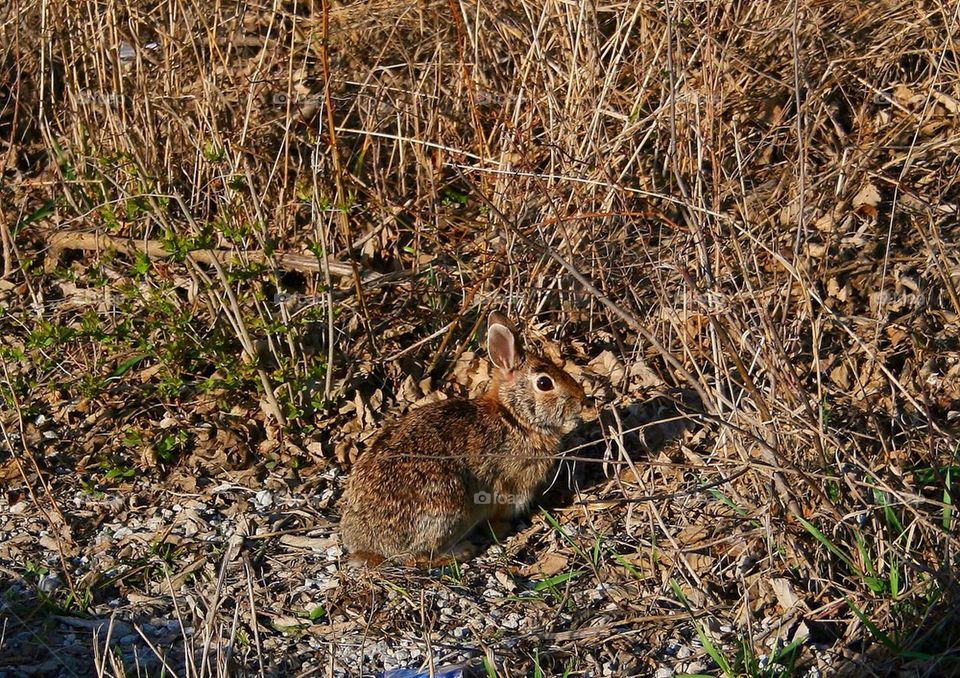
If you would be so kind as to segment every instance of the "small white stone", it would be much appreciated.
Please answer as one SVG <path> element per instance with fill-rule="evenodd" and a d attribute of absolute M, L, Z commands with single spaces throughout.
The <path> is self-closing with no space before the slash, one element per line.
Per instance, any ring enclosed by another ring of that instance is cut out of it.
<path fill-rule="evenodd" d="M 55 575 L 43 575 L 38 582 L 38 589 L 42 592 L 49 595 L 55 592 L 61 585 L 61 581 L 58 576 L 54 574 Z"/>
<path fill-rule="evenodd" d="M 324 592 L 336 589 L 339 585 L 338 581 L 334 579 L 328 579 L 318 583 L 317 587 L 320 592 Z"/>
<path fill-rule="evenodd" d="M 112 536 L 114 540 L 120 540 L 125 538 L 133 534 L 133 530 L 127 527 L 122 527 L 113 532 Z"/>

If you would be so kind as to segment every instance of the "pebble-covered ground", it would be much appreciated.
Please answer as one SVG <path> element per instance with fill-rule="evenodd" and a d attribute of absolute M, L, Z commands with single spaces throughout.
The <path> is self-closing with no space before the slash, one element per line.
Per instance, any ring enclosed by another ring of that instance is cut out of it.
<path fill-rule="evenodd" d="M 674 497 L 654 497 L 670 524 L 670 547 L 653 559 L 647 524 L 618 499 L 620 492 L 657 495 L 658 475 L 676 473 L 676 457 L 702 434 L 670 399 L 659 398 L 600 413 L 612 436 L 604 440 L 597 423 L 583 425 L 567 442 L 571 451 L 544 496 L 545 510 L 515 524 L 515 532 L 499 543 L 478 539 L 486 547 L 480 556 L 457 567 L 424 571 L 386 566 L 374 570 L 348 568 L 336 529 L 336 500 L 345 474 L 337 468 L 307 468 L 300 473 L 263 469 L 225 470 L 200 478 L 185 460 L 161 489 L 143 479 L 106 491 L 74 490 L 57 494 L 55 511 L 70 516 L 70 534 L 85 547 L 71 549 L 27 496 L 3 496 L 3 563 L 26 563 L 26 574 L 6 571 L 3 675 L 86 675 L 138 668 L 154 676 L 164 668 L 179 675 L 245 667 L 273 674 L 371 675 L 424 665 L 482 667 L 484 659 L 499 667 L 531 661 L 543 666 L 575 666 L 586 676 L 699 674 L 716 670 L 686 611 L 667 583 L 678 566 L 712 590 L 730 578 L 758 581 L 754 639 L 772 650 L 798 639 L 817 661 L 805 670 L 811 677 L 838 660 L 830 649 L 830 632 L 816 633 L 804 622 L 794 585 L 786 579 L 769 581 L 762 569 L 763 527 L 746 527 L 736 512 L 692 483 Z M 701 630 L 716 642 L 736 636 L 734 627 L 706 618 Z M 70 591 L 87 591 L 94 581 L 94 599 L 82 615 L 71 609 Z M 704 592 L 686 583 L 684 595 L 692 606 L 710 609 Z M 588 371 L 579 375 L 594 392 L 602 390 L 603 376 Z M 486 383 L 463 377 L 480 393 Z M 64 579 L 62 562 L 67 562 L 72 582 Z M 592 366 L 602 372 L 604 359 Z"/>

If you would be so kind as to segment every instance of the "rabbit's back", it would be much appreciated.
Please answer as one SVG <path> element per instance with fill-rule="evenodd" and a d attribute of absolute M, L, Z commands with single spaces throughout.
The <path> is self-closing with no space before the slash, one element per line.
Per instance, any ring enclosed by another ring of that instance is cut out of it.
<path fill-rule="evenodd" d="M 477 494 L 485 491 L 489 484 L 482 471 L 484 457 L 503 448 L 506 435 L 499 416 L 497 403 L 483 399 L 471 400 L 452 399 L 419 408 L 386 428 L 370 448 L 356 461 L 345 490 L 342 529 L 345 545 L 353 552 L 369 551 L 389 556 L 407 553 L 428 553 L 443 551 L 483 518 L 489 507 L 476 501 Z"/>

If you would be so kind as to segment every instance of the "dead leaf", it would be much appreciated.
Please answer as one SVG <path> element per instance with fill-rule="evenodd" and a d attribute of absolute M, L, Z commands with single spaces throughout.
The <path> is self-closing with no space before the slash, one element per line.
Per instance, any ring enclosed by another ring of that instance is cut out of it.
<path fill-rule="evenodd" d="M 528 577 L 536 576 L 540 575 L 550 577 L 566 569 L 568 565 L 568 559 L 561 554 L 553 552 L 548 552 L 541 557 L 537 562 L 525 567 L 521 570 L 521 574 Z"/>
<path fill-rule="evenodd" d="M 606 377 L 612 384 L 616 385 L 620 384 L 626 373 L 624 366 L 612 351 L 608 350 L 602 353 L 588 363 L 588 369 L 595 374 Z"/>
<path fill-rule="evenodd" d="M 830 371 L 830 378 L 832 382 L 845 391 L 849 389 L 850 385 L 850 375 L 846 364 L 842 363 Z"/>
<path fill-rule="evenodd" d="M 512 592 L 516 590 L 516 585 L 513 581 L 507 574 L 507 573 L 501 570 L 497 570 L 495 573 L 495 577 L 505 591 Z"/>
<path fill-rule="evenodd" d="M 854 211 L 862 216 L 873 219 L 877 217 L 878 212 L 877 207 L 880 203 L 881 199 L 881 195 L 877 188 L 870 182 L 866 182 L 854 197 L 853 202 Z"/>
<path fill-rule="evenodd" d="M 325 552 L 330 548 L 338 545 L 338 539 L 334 537 L 322 538 L 317 538 L 298 535 L 287 534 L 283 535 L 279 538 L 280 543 L 293 548 L 299 548 L 309 550 L 316 552 Z"/>
<path fill-rule="evenodd" d="M 644 359 L 638 359 L 630 365 L 629 372 L 629 376 L 633 385 L 640 388 L 653 388 L 662 385 L 663 381 L 657 373 L 653 371 Z"/>
<path fill-rule="evenodd" d="M 769 580 L 770 586 L 777 599 L 778 603 L 785 613 L 790 611 L 793 607 L 802 602 L 795 592 L 792 584 L 787 578 L 773 578 Z"/>

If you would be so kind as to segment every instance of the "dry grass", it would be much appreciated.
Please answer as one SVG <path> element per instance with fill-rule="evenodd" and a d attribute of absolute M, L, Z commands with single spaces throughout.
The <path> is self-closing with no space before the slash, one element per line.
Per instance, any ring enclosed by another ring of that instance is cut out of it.
<path fill-rule="evenodd" d="M 770 676 L 814 668 L 853 675 L 944 675 L 958 672 L 956 517 L 953 486 L 960 478 L 955 424 L 960 398 L 960 155 L 960 6 L 933 0 L 828 0 L 631 3 L 278 2 L 271 5 L 128 0 L 104 3 L 14 0 L 0 10 L 0 231 L 3 237 L 0 449 L 7 537 L 25 534 L 0 553 L 8 616 L 0 656 L 13 631 L 34 633 L 38 617 L 13 604 L 24 595 L 50 614 L 106 616 L 112 599 L 135 625 L 148 592 L 155 610 L 197 630 L 181 643 L 175 670 L 186 675 L 315 671 L 360 675 L 383 667 L 360 650 L 369 639 L 407 640 L 439 664 L 458 645 L 504 674 L 651 675 L 659 668 L 694 670 L 669 654 L 671 644 L 689 642 L 703 671 Z M 449 577 L 397 571 L 343 579 L 321 596 L 323 623 L 291 635 L 286 621 L 302 603 L 284 575 L 315 576 L 324 563 L 292 555 L 333 545 L 339 474 L 376 423 L 436 387 L 470 390 L 480 319 L 495 306 L 522 317 L 533 339 L 560 343 L 607 406 L 603 430 L 583 431 L 574 477 L 581 485 L 494 554 Z M 225 488 L 249 487 L 247 509 L 264 511 L 257 490 L 289 493 L 282 520 L 245 518 L 247 540 L 204 543 L 167 533 L 98 569 L 94 536 L 102 524 Z M 501 605 L 532 621 L 522 633 L 478 625 L 466 640 L 449 632 L 490 612 L 483 588 L 506 578 L 517 591 Z M 101 676 L 136 671 L 99 646 L 93 662 Z M 472 602 L 450 618 L 430 601 L 453 595 Z M 798 647 L 777 665 L 754 662 L 794 640 Z M 49 596 L 33 590 L 55 571 L 63 585 Z M 53 635 L 43 642 L 59 671 L 64 656 Z M 313 528 L 325 539 L 281 541 Z M 80 487 L 93 503 L 73 510 Z M 621 431 L 645 426 L 644 443 Z"/>

